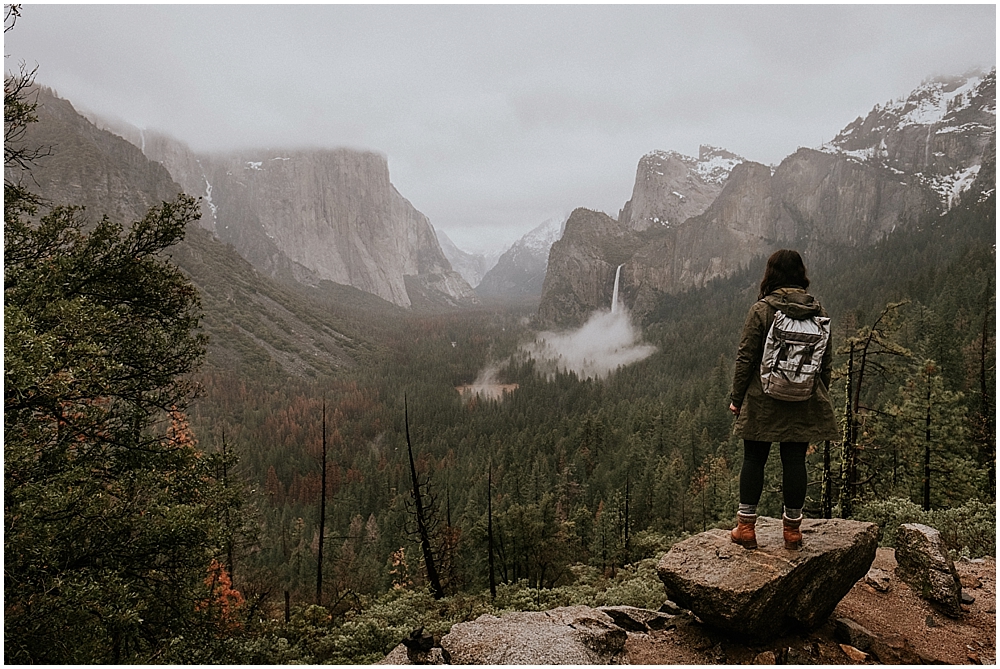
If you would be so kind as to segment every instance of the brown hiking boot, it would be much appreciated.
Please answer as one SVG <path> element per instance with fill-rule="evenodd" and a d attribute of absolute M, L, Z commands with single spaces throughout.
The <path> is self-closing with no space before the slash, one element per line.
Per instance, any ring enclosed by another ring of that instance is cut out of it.
<path fill-rule="evenodd" d="M 793 520 L 783 514 L 782 519 L 784 545 L 787 550 L 801 550 L 802 544 L 802 534 L 800 530 L 800 526 L 802 521 L 802 517 Z"/>
<path fill-rule="evenodd" d="M 755 525 L 757 518 L 756 514 L 743 514 L 738 512 L 737 517 L 737 525 L 731 532 L 731 540 L 735 543 L 740 545 L 744 548 L 750 550 L 758 548 L 755 532 Z"/>

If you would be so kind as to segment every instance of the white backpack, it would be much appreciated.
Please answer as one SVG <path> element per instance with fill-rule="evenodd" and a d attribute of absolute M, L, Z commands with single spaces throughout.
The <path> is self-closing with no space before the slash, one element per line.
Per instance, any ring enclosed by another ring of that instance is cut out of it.
<path fill-rule="evenodd" d="M 830 338 L 830 317 L 814 316 L 800 320 L 793 319 L 777 309 L 774 320 L 766 338 L 760 370 L 762 386 L 765 394 L 776 399 L 786 401 L 806 401 L 812 396 L 816 377 L 820 371 L 822 360 Z"/>

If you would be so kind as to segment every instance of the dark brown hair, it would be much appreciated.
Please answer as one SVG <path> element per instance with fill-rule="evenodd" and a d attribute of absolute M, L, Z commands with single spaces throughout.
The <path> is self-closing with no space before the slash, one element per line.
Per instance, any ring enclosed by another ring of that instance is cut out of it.
<path fill-rule="evenodd" d="M 807 289 L 810 283 L 806 273 L 806 268 L 799 253 L 793 250 L 783 249 L 775 252 L 768 259 L 764 275 L 760 285 L 759 300 L 781 287 L 796 287 Z"/>

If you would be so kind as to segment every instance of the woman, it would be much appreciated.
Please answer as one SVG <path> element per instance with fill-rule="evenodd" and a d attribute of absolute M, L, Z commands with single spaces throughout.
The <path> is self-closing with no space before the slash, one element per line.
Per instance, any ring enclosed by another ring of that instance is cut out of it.
<path fill-rule="evenodd" d="M 764 393 L 761 376 L 765 342 L 778 311 L 795 320 L 827 316 L 820 305 L 806 290 L 810 283 L 800 254 L 792 250 L 778 250 L 768 259 L 757 302 L 751 307 L 745 323 L 737 355 L 730 410 L 737 417 L 734 432 L 744 439 L 744 459 L 740 475 L 740 500 L 736 527 L 731 534 L 732 541 L 748 549 L 757 548 L 755 531 L 756 509 L 763 490 L 764 470 L 772 442 L 780 442 L 784 510 L 782 516 L 785 547 L 794 550 L 801 549 L 802 536 L 800 528 L 806 492 L 806 450 L 810 441 L 837 440 L 840 436 L 829 393 L 833 346 L 828 341 L 809 398 L 803 401 L 782 401 Z"/>

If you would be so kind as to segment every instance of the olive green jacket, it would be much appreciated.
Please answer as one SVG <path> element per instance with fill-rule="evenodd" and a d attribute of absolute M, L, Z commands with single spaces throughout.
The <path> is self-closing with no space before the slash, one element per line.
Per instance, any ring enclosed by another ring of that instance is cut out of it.
<path fill-rule="evenodd" d="M 795 319 L 827 315 L 819 303 L 802 288 L 780 288 L 754 304 L 749 311 L 742 334 L 737 355 L 736 368 L 730 398 L 731 403 L 741 409 L 734 428 L 734 433 L 746 440 L 770 442 L 793 441 L 798 442 L 839 441 L 841 436 L 829 394 L 832 369 L 833 342 L 828 343 L 812 397 L 808 400 L 799 402 L 781 401 L 764 394 L 761 382 L 760 367 L 766 337 L 774 319 L 776 308 Z"/>

